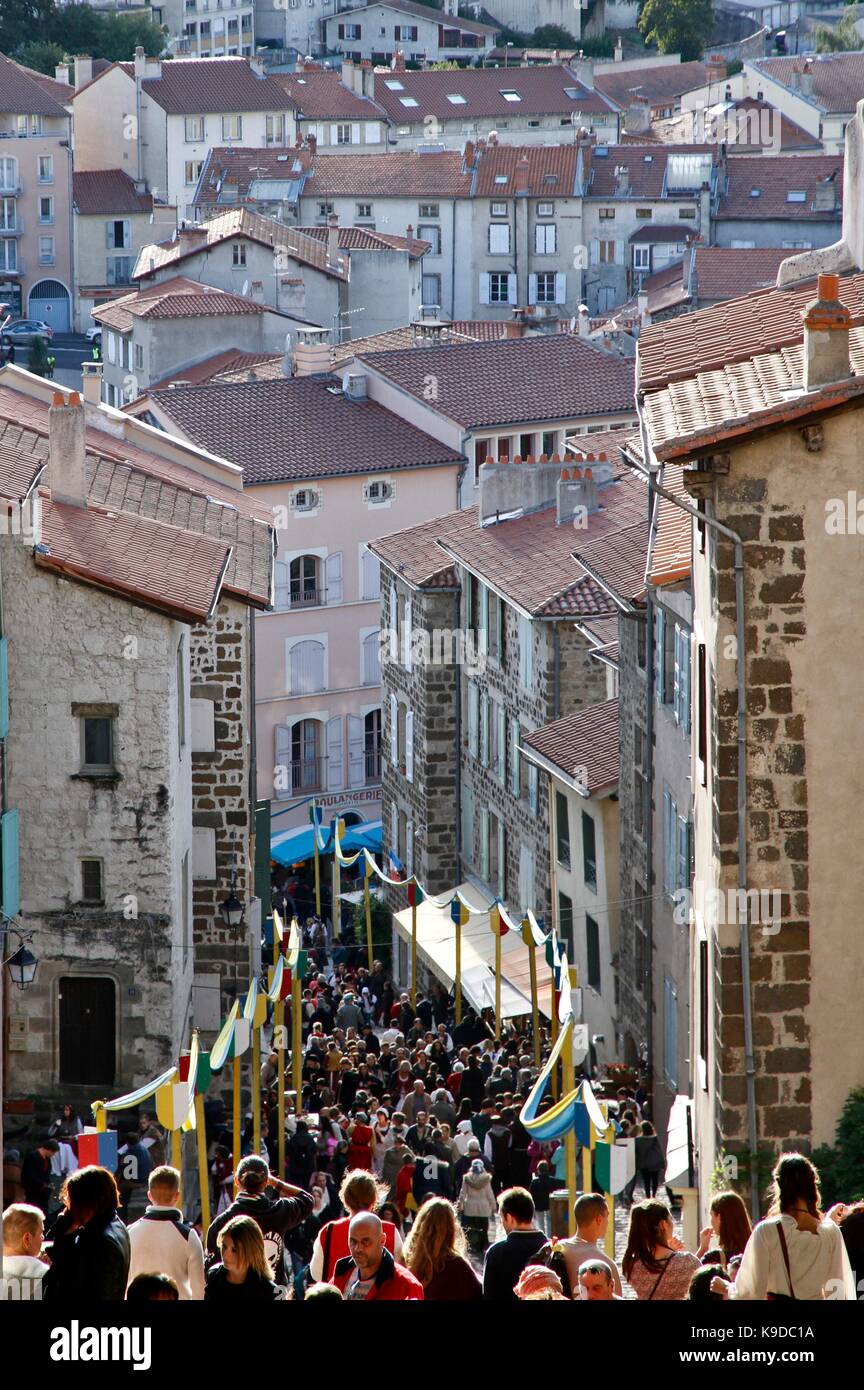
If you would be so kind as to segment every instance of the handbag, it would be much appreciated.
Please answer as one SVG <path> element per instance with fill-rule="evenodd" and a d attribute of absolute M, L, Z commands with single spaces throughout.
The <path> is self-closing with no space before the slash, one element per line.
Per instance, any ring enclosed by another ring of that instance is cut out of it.
<path fill-rule="evenodd" d="M 776 1226 L 790 1291 L 788 1295 L 769 1292 L 765 1296 L 767 1301 L 797 1301 L 792 1282 L 789 1256 L 787 1243 L 782 1223 L 782 1217 L 777 1217 Z"/>

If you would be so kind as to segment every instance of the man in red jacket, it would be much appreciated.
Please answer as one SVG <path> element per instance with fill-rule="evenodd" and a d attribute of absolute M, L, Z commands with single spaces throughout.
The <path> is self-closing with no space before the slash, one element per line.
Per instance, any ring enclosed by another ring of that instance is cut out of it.
<path fill-rule="evenodd" d="M 348 1236 L 350 1255 L 338 1261 L 330 1282 L 342 1292 L 345 1299 L 351 1301 L 422 1301 L 424 1296 L 423 1286 L 409 1270 L 396 1263 L 392 1255 L 385 1247 L 383 1224 L 376 1214 L 367 1211 L 359 1213 L 351 1219 Z"/>

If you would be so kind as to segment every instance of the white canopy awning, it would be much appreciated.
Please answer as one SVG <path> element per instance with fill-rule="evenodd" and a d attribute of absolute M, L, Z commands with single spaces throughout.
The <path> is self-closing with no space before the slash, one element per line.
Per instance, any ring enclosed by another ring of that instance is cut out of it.
<path fill-rule="evenodd" d="M 490 927 L 489 913 L 471 914 L 461 933 L 461 980 L 463 993 L 475 1009 L 495 1008 L 495 936 Z M 455 926 L 450 914 L 450 906 L 441 907 L 428 898 L 417 907 L 417 957 L 450 991 L 455 983 Z M 531 1013 L 530 969 L 528 951 L 519 932 L 510 931 L 502 937 L 502 980 L 501 995 L 502 1017 L 515 1017 Z M 547 1020 L 551 1015 L 551 973 L 542 948 L 535 948 L 539 1011 Z M 411 946 L 411 908 L 395 913 L 393 919 L 399 936 Z M 458 890 L 470 905 L 480 907 L 486 903 L 488 897 L 470 883 L 462 883 Z"/>

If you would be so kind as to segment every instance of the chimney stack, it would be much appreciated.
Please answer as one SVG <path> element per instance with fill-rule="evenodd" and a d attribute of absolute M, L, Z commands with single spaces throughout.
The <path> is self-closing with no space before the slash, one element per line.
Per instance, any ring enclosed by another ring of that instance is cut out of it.
<path fill-rule="evenodd" d="M 53 501 L 71 506 L 86 507 L 86 493 L 85 413 L 79 394 L 72 391 L 67 401 L 61 392 L 55 392 L 49 412 L 49 483 Z"/>
<path fill-rule="evenodd" d="M 70 81 L 69 74 L 69 67 L 64 63 L 55 65 L 54 80 L 60 83 L 69 85 Z"/>
<path fill-rule="evenodd" d="M 812 59 L 806 57 L 802 70 L 800 80 L 800 88 L 802 95 L 812 96 L 813 90 L 813 82 Z"/>
<path fill-rule="evenodd" d="M 650 101 L 645 97 L 634 95 L 630 101 L 625 119 L 625 133 L 629 135 L 642 134 L 650 130 L 651 122 L 651 112 Z"/>
<path fill-rule="evenodd" d="M 558 479 L 556 495 L 557 509 L 556 524 L 561 525 L 574 520 L 579 515 L 584 516 L 596 511 L 599 505 L 597 484 L 592 467 L 588 466 L 583 470 L 577 467 L 571 470 L 565 468 Z"/>
<path fill-rule="evenodd" d="M 804 390 L 809 391 L 848 379 L 853 375 L 849 358 L 849 342 L 851 319 L 850 311 L 839 301 L 839 276 L 832 274 L 819 274 L 817 282 L 817 298 L 808 303 L 804 311 Z"/>
<path fill-rule="evenodd" d="M 328 215 L 327 224 L 327 261 L 329 266 L 337 268 L 339 264 L 339 218 L 337 213 L 333 212 Z"/>
<path fill-rule="evenodd" d="M 331 367 L 329 346 L 326 339 L 328 330 L 324 328 L 307 328 L 298 331 L 296 347 L 293 356 L 293 374 L 299 377 L 330 373 Z"/>
<path fill-rule="evenodd" d="M 615 178 L 616 184 L 615 191 L 617 195 L 625 196 L 630 192 L 629 173 L 629 168 L 626 166 L 616 166 L 615 171 Z"/>
<path fill-rule="evenodd" d="M 84 361 L 82 365 L 83 387 L 83 396 L 86 403 L 96 406 L 100 405 L 103 368 L 102 362 L 90 361 Z"/>
<path fill-rule="evenodd" d="M 74 60 L 74 83 L 76 91 L 91 81 L 93 76 L 93 59 L 89 56 L 76 56 Z"/>

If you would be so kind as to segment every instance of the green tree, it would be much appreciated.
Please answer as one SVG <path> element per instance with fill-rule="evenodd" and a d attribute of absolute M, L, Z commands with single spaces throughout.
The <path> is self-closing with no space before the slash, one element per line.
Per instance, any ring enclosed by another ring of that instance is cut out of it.
<path fill-rule="evenodd" d="M 373 957 L 380 960 L 388 968 L 390 963 L 392 936 L 392 918 L 390 910 L 382 899 L 373 894 L 370 898 L 373 948 Z M 351 920 L 357 945 L 365 951 L 367 939 L 366 931 L 365 905 L 362 900 L 352 907 Z"/>
<path fill-rule="evenodd" d="M 857 6 L 853 6 L 841 19 L 837 25 L 832 28 L 817 26 L 815 33 L 815 46 L 817 52 L 832 52 L 855 51 L 861 48 L 862 40 L 855 27 L 855 22 L 858 15 Z"/>
<path fill-rule="evenodd" d="M 565 49 L 576 50 L 580 45 L 573 35 L 563 27 L 555 24 L 541 25 L 533 31 L 530 42 L 531 46 L 542 49 Z"/>
<path fill-rule="evenodd" d="M 839 1200 L 850 1202 L 864 1197 L 864 1086 L 852 1091 L 847 1098 L 837 1124 L 834 1145 L 823 1145 L 814 1150 L 813 1159 L 820 1173 L 823 1203 L 826 1208 Z"/>
<path fill-rule="evenodd" d="M 28 368 L 30 372 L 43 376 L 48 375 L 49 364 L 48 359 L 49 355 L 46 343 L 43 338 L 32 338 L 30 345 L 28 359 Z"/>
<path fill-rule="evenodd" d="M 70 4 L 59 11 L 51 27 L 51 38 L 64 47 L 67 53 L 80 55 L 101 56 L 96 53 L 103 21 L 103 17 L 88 4 Z"/>
<path fill-rule="evenodd" d="M 28 43 L 51 38 L 50 30 L 57 13 L 54 0 L 3 0 L 0 4 L 0 51 L 7 54 L 13 54 Z"/>
<path fill-rule="evenodd" d="M 99 37 L 100 49 L 97 55 L 115 62 L 128 61 L 133 57 L 136 46 L 143 46 L 146 56 L 157 57 L 164 51 L 166 30 L 144 16 L 109 13 L 103 18 L 102 31 Z"/>
<path fill-rule="evenodd" d="M 34 41 L 25 45 L 15 53 L 15 60 L 25 66 L 53 77 L 57 65 L 62 63 L 65 55 L 62 47 L 58 43 L 43 41 Z"/>
<path fill-rule="evenodd" d="M 646 0 L 638 22 L 638 27 L 646 41 L 655 43 L 661 53 L 680 53 L 683 61 L 692 61 L 700 58 L 714 26 L 714 15 L 711 0 Z"/>

